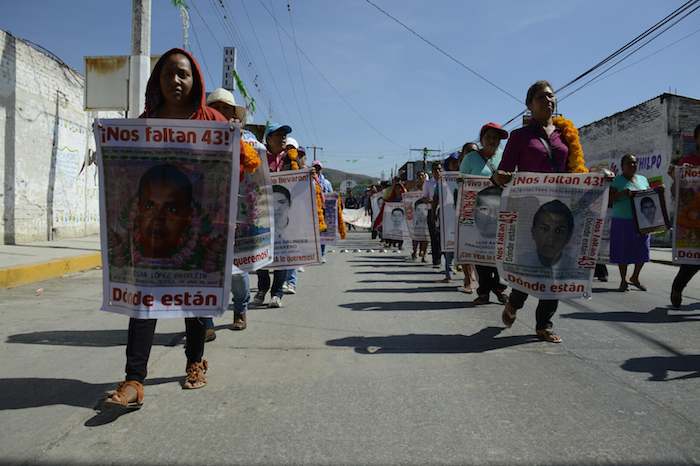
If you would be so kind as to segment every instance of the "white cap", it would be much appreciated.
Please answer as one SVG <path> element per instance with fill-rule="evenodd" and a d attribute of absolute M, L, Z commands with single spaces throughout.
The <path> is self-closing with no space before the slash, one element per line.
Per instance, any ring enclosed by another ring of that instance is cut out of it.
<path fill-rule="evenodd" d="M 207 106 L 215 102 L 222 102 L 234 107 L 237 106 L 234 96 L 231 92 L 223 88 L 218 88 L 209 94 L 206 100 Z"/>
<path fill-rule="evenodd" d="M 297 149 L 299 148 L 299 145 L 297 141 L 292 137 L 287 136 L 286 139 L 286 145 L 290 145 Z"/>

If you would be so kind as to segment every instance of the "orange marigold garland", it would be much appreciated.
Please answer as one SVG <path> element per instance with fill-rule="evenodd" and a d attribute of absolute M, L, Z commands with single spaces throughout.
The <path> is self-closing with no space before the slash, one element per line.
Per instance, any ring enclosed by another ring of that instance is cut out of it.
<path fill-rule="evenodd" d="M 340 239 L 344 240 L 347 234 L 346 229 L 345 223 L 343 217 L 343 202 L 342 197 L 339 193 L 338 198 L 337 216 L 338 226 L 338 231 Z"/>
<path fill-rule="evenodd" d="M 241 140 L 240 145 L 240 159 L 241 173 L 254 173 L 261 164 L 261 160 L 259 155 L 256 149 L 252 145 Z"/>
<path fill-rule="evenodd" d="M 290 169 L 293 170 L 299 170 L 298 155 L 297 149 L 293 148 L 293 147 L 287 151 L 287 155 L 290 161 Z"/>
<path fill-rule="evenodd" d="M 553 118 L 553 123 L 561 132 L 563 141 L 567 146 L 569 150 L 569 154 L 567 162 L 567 168 L 569 173 L 587 173 L 590 171 L 586 168 L 583 150 L 580 142 L 578 130 L 572 121 L 562 116 L 557 116 Z"/>
<path fill-rule="evenodd" d="M 324 211 L 324 204 L 322 190 L 320 184 L 314 180 L 314 184 L 316 193 L 316 200 L 318 215 L 318 219 L 320 232 L 324 232 L 327 230 L 327 226 L 325 222 Z"/>

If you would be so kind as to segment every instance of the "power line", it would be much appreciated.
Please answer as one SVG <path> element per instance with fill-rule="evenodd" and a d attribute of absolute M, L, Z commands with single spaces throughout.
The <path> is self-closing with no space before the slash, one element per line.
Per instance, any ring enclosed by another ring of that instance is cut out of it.
<path fill-rule="evenodd" d="M 315 139 L 315 143 L 318 144 L 319 140 L 316 126 L 315 125 L 309 97 L 307 89 L 305 77 L 301 65 L 301 59 L 298 48 L 298 43 L 291 8 L 291 0 L 288 0 L 287 7 L 292 33 L 299 71 L 299 77 L 302 84 L 302 88 L 308 111 L 309 122 Z"/>
<path fill-rule="evenodd" d="M 298 44 L 295 44 L 295 46 L 307 61 L 322 78 L 334 91 L 347 107 L 361 119 L 366 124 L 374 131 L 383 138 L 389 142 L 399 147 L 403 147 L 403 146 L 390 138 L 383 133 L 366 118 L 353 106 L 321 71 Z M 257 0 L 275 21 L 277 20 L 264 3 L 260 0 Z M 291 39 L 291 35 L 281 25 L 280 28 L 285 35 Z"/>
<path fill-rule="evenodd" d="M 196 30 L 194 26 L 194 22 L 191 22 L 191 27 L 195 40 L 200 52 L 202 61 L 207 75 L 210 81 L 209 82 L 213 83 L 214 81 L 209 69 L 208 65 L 206 61 L 205 55 L 198 37 Z"/>
<path fill-rule="evenodd" d="M 364 0 L 370 5 L 400 25 L 405 29 L 442 54 L 475 76 L 519 103 L 521 103 L 520 99 L 484 76 L 455 57 L 425 37 L 379 6 L 371 0 Z"/>
<path fill-rule="evenodd" d="M 283 59 L 285 70 L 289 80 L 289 85 L 291 88 L 298 115 L 299 114 L 305 134 L 311 138 L 312 136 L 307 126 L 303 113 L 304 113 L 299 102 L 294 83 L 291 74 L 280 32 L 280 27 L 277 19 L 273 11 L 272 13 L 274 26 L 275 26 L 276 33 L 280 47 L 280 51 Z"/>

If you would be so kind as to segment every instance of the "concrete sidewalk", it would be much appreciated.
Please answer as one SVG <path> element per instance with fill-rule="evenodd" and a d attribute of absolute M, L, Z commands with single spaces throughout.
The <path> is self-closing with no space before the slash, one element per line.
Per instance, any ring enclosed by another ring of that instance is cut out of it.
<path fill-rule="evenodd" d="M 74 273 L 96 268 L 101 266 L 100 247 L 99 235 L 86 237 L 24 244 L 20 245 L 0 245 L 0 288 L 9 288 L 59 277 L 69 273 Z"/>

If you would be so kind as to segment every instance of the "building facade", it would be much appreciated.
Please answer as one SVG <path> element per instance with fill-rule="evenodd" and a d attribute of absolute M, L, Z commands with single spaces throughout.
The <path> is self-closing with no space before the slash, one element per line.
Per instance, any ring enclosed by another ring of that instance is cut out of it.
<path fill-rule="evenodd" d="M 94 141 L 91 125 L 97 114 L 84 111 L 84 77 L 47 51 L 36 45 L 0 30 L 0 195 L 3 199 L 0 203 L 0 236 L 5 244 L 11 244 L 70 237 L 76 237 L 99 233 L 99 202 L 96 166 L 83 166 L 94 152 Z"/>

